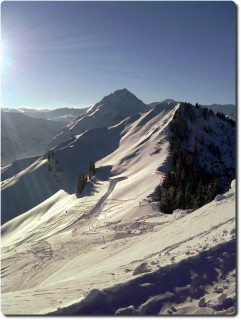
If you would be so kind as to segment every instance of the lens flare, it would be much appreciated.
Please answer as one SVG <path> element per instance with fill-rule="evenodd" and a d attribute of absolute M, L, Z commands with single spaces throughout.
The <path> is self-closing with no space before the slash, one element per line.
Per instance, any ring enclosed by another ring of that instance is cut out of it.
<path fill-rule="evenodd" d="M 0 48 L 0 63 L 1 77 L 2 81 L 8 80 L 7 79 L 9 74 L 13 68 L 13 64 L 14 65 L 12 57 L 8 47 L 6 47 L 6 43 L 1 41 Z"/>

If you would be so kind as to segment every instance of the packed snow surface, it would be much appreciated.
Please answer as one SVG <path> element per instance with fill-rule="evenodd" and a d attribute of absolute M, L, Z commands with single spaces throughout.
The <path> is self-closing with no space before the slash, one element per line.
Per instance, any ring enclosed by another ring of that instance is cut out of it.
<path fill-rule="evenodd" d="M 107 311 L 115 307 L 114 311 L 134 304 L 136 312 L 147 314 L 143 305 L 147 305 L 147 310 L 153 310 L 146 289 L 153 296 L 157 295 L 158 290 L 166 297 L 167 306 L 159 303 L 160 310 L 166 315 L 171 304 L 175 307 L 177 314 L 213 314 L 220 311 L 217 306 L 221 293 L 225 293 L 232 300 L 235 293 L 235 276 L 231 276 L 233 271 L 228 268 L 223 274 L 223 278 L 218 277 L 222 272 L 222 264 L 215 266 L 221 270 L 217 271 L 206 264 L 214 257 L 224 263 L 230 262 L 235 248 L 235 210 L 235 189 L 230 189 L 219 202 L 214 201 L 191 213 L 184 215 L 181 220 L 176 220 L 175 215 L 162 215 L 153 210 L 151 206 L 144 202 L 130 209 L 133 199 L 116 199 L 110 189 L 113 182 L 95 180 L 97 190 L 94 195 L 78 199 L 63 192 L 59 192 L 41 205 L 11 221 L 3 226 L 2 249 L 2 311 L 6 314 L 44 314 L 56 311 L 60 314 L 73 314 L 98 312 L 98 304 L 103 300 Z M 197 282 L 183 283 L 180 279 L 186 278 L 183 270 L 189 270 L 191 279 L 210 279 L 215 282 L 219 290 L 211 283 L 206 283 L 206 295 L 202 292 Z M 168 282 L 168 287 L 162 292 L 160 287 L 157 291 L 156 287 L 164 275 L 172 275 Z M 180 303 L 166 293 L 172 289 L 178 290 L 184 295 Z M 206 309 L 202 309 L 200 299 L 203 295 L 210 305 L 216 306 L 214 309 L 205 304 Z M 128 215 L 113 213 L 113 207 L 121 207 Z M 129 285 L 133 290 L 140 294 L 140 301 L 134 301 Z M 119 304 L 114 300 L 110 306 L 105 299 L 108 294 L 110 300 L 117 295 Z M 122 184 L 127 185 L 127 180 L 119 180 L 115 187 Z M 197 296 L 188 289 L 193 288 L 198 292 Z M 92 300 L 92 307 L 86 308 Z M 236 312 L 231 308 L 230 313 Z"/>

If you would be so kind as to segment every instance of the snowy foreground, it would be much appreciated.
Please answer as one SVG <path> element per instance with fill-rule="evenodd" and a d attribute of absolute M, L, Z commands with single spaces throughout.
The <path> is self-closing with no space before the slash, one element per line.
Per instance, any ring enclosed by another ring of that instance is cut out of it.
<path fill-rule="evenodd" d="M 74 221 L 73 217 L 81 203 L 81 199 L 61 191 L 35 209 L 36 217 L 27 213 L 11 221 L 4 226 L 2 242 L 2 310 L 4 314 L 148 314 L 181 314 L 192 315 L 235 314 L 235 300 L 236 276 L 235 272 L 236 252 L 235 225 L 235 181 L 227 193 L 190 214 L 178 211 L 171 215 L 160 215 L 147 202 L 139 203 L 135 208 L 140 212 L 122 220 L 111 219 L 111 213 L 114 208 L 121 207 L 123 211 L 133 203 L 133 199 L 116 199 L 111 196 L 116 184 L 126 183 L 124 179 L 111 180 L 107 182 L 99 181 L 96 177 L 94 184 L 102 191 L 94 195 L 96 201 L 93 207 L 91 196 L 89 202 L 85 201 L 86 211 L 81 210 L 81 215 Z M 35 220 L 39 221 L 39 226 L 33 231 Z M 96 215 L 101 207 L 102 215 Z M 47 210 L 47 214 L 42 214 Z"/>

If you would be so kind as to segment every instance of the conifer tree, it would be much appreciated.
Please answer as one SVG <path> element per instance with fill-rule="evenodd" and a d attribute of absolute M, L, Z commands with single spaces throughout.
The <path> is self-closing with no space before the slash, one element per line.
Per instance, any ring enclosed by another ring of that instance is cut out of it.
<path fill-rule="evenodd" d="M 78 177 L 77 179 L 76 194 L 78 196 L 80 195 L 83 190 L 85 185 L 87 181 L 87 176 L 85 174 L 81 173 Z"/>
<path fill-rule="evenodd" d="M 95 168 L 95 164 L 92 160 L 89 164 L 88 175 L 89 173 L 89 179 L 91 179 L 91 178 L 95 173 L 96 169 Z"/>

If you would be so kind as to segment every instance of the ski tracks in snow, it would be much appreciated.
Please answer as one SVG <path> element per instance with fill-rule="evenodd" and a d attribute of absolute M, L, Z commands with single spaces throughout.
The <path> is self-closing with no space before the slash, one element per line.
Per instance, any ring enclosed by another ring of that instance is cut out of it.
<path fill-rule="evenodd" d="M 94 207 L 90 210 L 89 215 L 94 216 L 91 218 L 95 220 L 89 225 L 89 230 L 94 230 L 97 228 L 99 221 L 97 218 L 97 214 L 98 216 L 99 214 L 105 203 L 105 202 L 109 196 L 113 191 L 115 187 L 118 182 L 126 179 L 126 177 L 120 177 L 113 179 L 109 179 L 109 186 L 107 191 L 99 200 Z M 105 217 L 106 219 L 106 214 Z"/>

